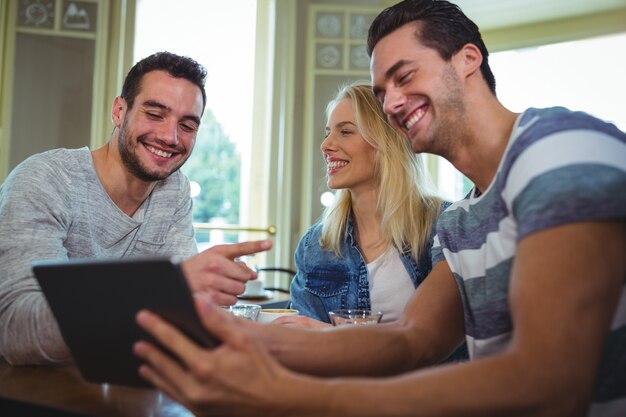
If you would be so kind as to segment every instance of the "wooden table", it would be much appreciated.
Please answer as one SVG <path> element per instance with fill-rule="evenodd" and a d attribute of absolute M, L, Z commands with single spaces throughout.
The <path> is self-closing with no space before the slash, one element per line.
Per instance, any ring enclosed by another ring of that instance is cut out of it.
<path fill-rule="evenodd" d="M 88 383 L 81 377 L 77 368 L 71 365 L 59 366 L 11 366 L 0 358 L 0 415 L 8 417 L 55 417 L 59 416 L 76 417 L 80 416 L 101 417 L 192 417 L 191 413 L 179 404 L 171 400 L 159 391 L 152 389 L 125 387 L 113 385 Z"/>

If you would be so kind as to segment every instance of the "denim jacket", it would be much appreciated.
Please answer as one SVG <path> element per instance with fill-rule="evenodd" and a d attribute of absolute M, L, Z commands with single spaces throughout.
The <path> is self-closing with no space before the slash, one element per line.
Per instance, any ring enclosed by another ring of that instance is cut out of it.
<path fill-rule="evenodd" d="M 350 215 L 346 227 L 346 237 L 340 247 L 342 257 L 339 257 L 333 252 L 322 249 L 319 242 L 322 230 L 322 224 L 318 223 L 312 226 L 301 239 L 295 253 L 295 262 L 298 271 L 291 284 L 291 307 L 298 310 L 300 314 L 330 323 L 328 312 L 337 309 L 367 309 L 371 307 L 367 266 L 359 249 L 354 232 L 353 219 Z M 409 252 L 401 253 L 401 260 L 415 287 L 421 284 L 432 268 L 430 250 L 435 233 L 435 227 L 433 227 L 427 248 L 421 255 L 417 264 L 412 258 Z"/>
<path fill-rule="evenodd" d="M 342 257 L 338 257 L 334 252 L 323 250 L 319 244 L 322 228 L 321 222 L 313 225 L 301 239 L 295 253 L 295 260 L 297 271 L 290 288 L 291 298 L 291 308 L 299 310 L 300 314 L 330 323 L 328 312 L 337 309 L 353 308 L 366 309 L 371 308 L 367 267 L 359 249 L 354 233 L 353 219 L 350 215 L 346 228 L 346 237 L 340 246 Z M 428 245 L 416 263 L 408 252 L 401 253 L 401 260 L 416 288 L 422 283 L 432 268 L 432 264 L 430 251 L 436 231 L 436 225 L 433 225 Z M 467 344 L 463 343 L 443 362 L 460 362 L 468 359 Z M 451 203 L 443 202 L 440 213 L 444 211 Z"/>

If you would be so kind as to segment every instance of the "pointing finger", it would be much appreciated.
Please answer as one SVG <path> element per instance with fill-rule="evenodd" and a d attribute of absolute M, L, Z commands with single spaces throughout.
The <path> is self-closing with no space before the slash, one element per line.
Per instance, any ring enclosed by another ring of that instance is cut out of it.
<path fill-rule="evenodd" d="M 272 240 L 261 240 L 259 241 L 254 241 L 242 242 L 234 244 L 217 245 L 211 248 L 211 250 L 232 259 L 242 256 L 249 255 L 271 249 L 272 245 Z"/>

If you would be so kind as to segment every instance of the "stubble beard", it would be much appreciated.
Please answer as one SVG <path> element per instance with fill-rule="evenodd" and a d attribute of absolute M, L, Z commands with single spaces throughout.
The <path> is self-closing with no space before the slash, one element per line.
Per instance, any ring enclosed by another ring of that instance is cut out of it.
<path fill-rule="evenodd" d="M 458 143 L 463 141 L 464 132 L 467 127 L 467 116 L 463 90 L 461 86 L 461 81 L 451 65 L 445 69 L 442 79 L 443 83 L 448 89 L 440 96 L 438 107 L 439 121 L 435 127 L 433 133 L 434 140 L 437 150 L 437 154 L 447 159 L 452 156 L 453 149 Z"/>
<path fill-rule="evenodd" d="M 165 173 L 157 173 L 151 172 L 142 164 L 137 155 L 137 147 L 140 146 L 140 141 L 141 137 L 138 137 L 134 144 L 132 143 L 128 129 L 126 115 L 121 125 L 118 140 L 118 147 L 121 158 L 124 165 L 132 175 L 143 181 L 150 182 L 160 181 L 165 179 L 178 170 L 186 160 L 186 158 L 178 165 L 170 171 Z"/>

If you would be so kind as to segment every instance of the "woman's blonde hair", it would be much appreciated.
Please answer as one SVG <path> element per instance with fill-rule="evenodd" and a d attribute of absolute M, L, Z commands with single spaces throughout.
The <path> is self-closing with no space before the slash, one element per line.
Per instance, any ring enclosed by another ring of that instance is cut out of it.
<path fill-rule="evenodd" d="M 380 104 L 373 95 L 370 84 L 366 82 L 357 82 L 341 87 L 335 97 L 329 103 L 326 110 L 327 117 L 339 102 L 345 99 L 350 99 L 354 113 L 357 129 L 366 142 L 376 150 L 375 163 L 375 174 L 378 181 L 377 210 L 381 217 L 381 230 L 383 242 L 387 247 L 392 244 L 402 253 L 409 252 L 416 262 L 428 243 L 432 226 L 439 214 L 441 199 L 437 197 L 430 179 L 425 170 L 421 156 L 414 154 L 406 138 L 397 133 L 388 122 Z M 340 246 L 345 237 L 347 221 L 352 209 L 351 194 L 346 188 L 337 191 L 332 205 L 326 208 L 322 216 L 322 232 L 319 244 L 326 250 L 332 251 L 341 257 Z"/>

